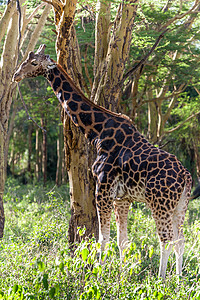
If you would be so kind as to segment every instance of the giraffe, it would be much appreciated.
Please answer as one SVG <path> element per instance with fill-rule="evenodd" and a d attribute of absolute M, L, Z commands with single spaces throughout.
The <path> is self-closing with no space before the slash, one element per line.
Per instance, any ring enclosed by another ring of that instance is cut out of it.
<path fill-rule="evenodd" d="M 41 45 L 36 53 L 30 52 L 27 59 L 20 65 L 13 78 L 17 83 L 24 78 L 42 75 L 48 80 L 52 88 L 60 103 L 75 125 L 79 127 L 86 137 L 96 148 L 97 152 L 97 156 L 92 168 L 93 175 L 96 181 L 96 202 L 99 224 L 99 241 L 101 245 L 100 256 L 110 238 L 110 221 L 112 208 L 114 207 L 117 229 L 117 241 L 121 259 L 123 258 L 123 250 L 128 246 L 127 223 L 128 212 L 131 202 L 137 201 L 146 203 L 151 212 L 156 224 L 158 236 L 160 241 L 160 249 L 161 253 L 160 257 L 159 276 L 165 278 L 168 259 L 173 245 L 176 258 L 176 274 L 180 275 L 182 271 L 182 263 L 184 248 L 183 224 L 185 215 L 190 197 L 192 179 L 188 170 L 184 168 L 175 156 L 155 147 L 141 135 L 127 116 L 115 113 L 95 104 L 89 100 L 73 82 L 61 66 L 44 53 L 46 45 Z M 193 198 L 197 198 L 200 194 L 199 189 Z"/>

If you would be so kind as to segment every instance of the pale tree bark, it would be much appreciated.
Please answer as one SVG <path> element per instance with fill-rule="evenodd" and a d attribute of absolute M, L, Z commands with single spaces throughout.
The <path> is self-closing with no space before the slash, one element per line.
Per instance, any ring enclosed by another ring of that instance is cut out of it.
<path fill-rule="evenodd" d="M 42 132 L 42 166 L 43 180 L 43 184 L 45 187 L 47 180 L 47 137 L 46 126 L 46 122 L 45 117 L 42 117 L 41 120 L 41 125 L 44 130 Z"/>
<path fill-rule="evenodd" d="M 12 113 L 10 118 L 9 127 L 7 135 L 7 141 L 10 141 L 11 134 L 13 133 L 14 123 L 15 122 L 15 118 L 17 111 L 17 104 L 16 97 L 17 99 L 16 94 L 13 101 Z M 5 156 L 5 162 L 7 162 L 8 158 L 9 142 L 7 142 L 5 146 L 4 154 Z M 7 175 L 5 171 L 5 179 Z M 13 142 L 13 146 L 14 148 L 14 144 Z"/>
<path fill-rule="evenodd" d="M 100 74 L 100 78 L 92 88 L 96 91 L 91 93 L 94 97 L 93 101 L 101 105 L 114 111 L 117 111 L 118 106 L 120 97 L 121 89 L 120 83 L 123 77 L 124 72 L 126 63 L 129 56 L 130 45 L 132 36 L 132 32 L 134 24 L 134 21 L 137 9 L 138 0 L 132 0 L 128 2 L 122 2 L 119 7 L 114 24 L 112 34 L 107 45 L 106 56 L 105 54 L 101 55 L 103 62 L 98 66 L 93 67 L 98 70 L 96 74 Z M 102 33 L 105 31 L 107 36 L 109 35 L 107 22 L 105 22 L 105 28 L 99 16 L 97 19 L 97 23 L 100 22 L 101 26 L 98 24 L 98 28 L 103 26 Z M 96 35 L 96 40 L 95 42 L 97 48 L 99 44 L 106 44 L 104 40 L 102 41 L 102 36 Z M 102 0 L 100 3 L 100 12 L 102 12 L 102 18 L 103 16 L 103 11 L 107 8 L 105 8 L 105 4 Z M 94 60 L 98 63 L 98 57 Z M 95 57 L 99 54 L 96 52 Z M 109 18 L 105 15 L 107 20 Z"/>
<path fill-rule="evenodd" d="M 16 1 L 14 0 L 10 1 L 9 1 L 8 5 L 7 5 L 1 20 L 0 25 L 0 41 L 1 41 L 6 32 L 11 18 L 13 14 L 16 9 Z"/>
<path fill-rule="evenodd" d="M 4 221 L 5 219 L 3 207 L 3 197 L 5 182 L 5 175 L 7 163 L 7 152 L 9 140 L 8 128 L 8 124 L 10 109 L 12 101 L 12 96 L 16 86 L 15 83 L 12 83 L 12 78 L 15 68 L 17 64 L 18 54 L 18 48 L 20 51 L 21 45 L 19 39 L 19 13 L 17 10 L 16 1 L 9 1 L 1 20 L 0 21 L 0 42 L 3 42 L 3 51 L 1 56 L 0 67 L 0 237 L 3 237 Z M 45 12 L 50 11 L 50 6 L 46 5 L 44 9 L 43 13 L 40 18 L 40 24 L 35 27 L 36 32 L 33 39 L 34 41 L 31 45 L 30 50 L 34 50 L 33 48 L 38 38 L 41 31 L 42 27 L 45 23 L 48 14 Z M 23 0 L 19 1 L 23 17 L 22 20 L 21 28 L 23 28 L 23 22 L 26 22 L 26 26 L 31 20 L 30 15 L 28 21 L 26 20 L 24 12 L 26 8 L 26 5 L 22 6 L 22 4 L 26 1 Z M 20 33 L 24 34 L 24 31 Z M 23 35 L 21 41 L 22 43 Z"/>
<path fill-rule="evenodd" d="M 32 176 L 31 174 L 32 170 L 31 162 L 32 152 L 32 140 L 33 124 L 31 123 L 29 123 L 28 130 L 28 158 L 27 169 L 29 178 L 33 177 Z"/>
<path fill-rule="evenodd" d="M 16 11 L 13 14 L 8 26 L 6 39 L 5 39 L 3 51 L 1 58 L 0 72 L 1 76 L 0 77 L 0 237 L 3 237 L 4 221 L 5 220 L 3 206 L 3 196 L 5 181 L 5 174 L 6 166 L 5 155 L 5 151 L 7 143 L 8 117 L 10 109 L 13 90 L 10 86 L 12 75 L 13 67 L 16 63 L 15 58 L 16 43 L 18 36 L 18 27 L 15 25 L 18 24 L 18 15 Z"/>
<path fill-rule="evenodd" d="M 36 156 L 35 171 L 35 176 L 38 182 L 40 179 L 40 173 L 41 169 L 40 164 L 40 157 L 39 144 L 40 146 L 39 141 L 39 128 L 36 128 L 36 135 L 35 146 Z"/>
<path fill-rule="evenodd" d="M 62 169 L 63 153 L 64 144 L 63 139 L 63 131 L 61 126 L 59 125 L 58 131 L 57 146 L 57 162 L 56 179 L 56 185 L 59 186 L 62 184 Z"/>
<path fill-rule="evenodd" d="M 109 44 L 110 38 L 110 34 L 111 25 L 110 27 L 111 11 L 111 2 L 107 2 L 99 0 L 98 0 L 97 5 L 96 21 L 95 32 L 95 48 L 94 69 L 94 76 L 93 87 L 91 93 L 91 100 L 94 101 L 95 99 L 95 95 L 96 95 L 100 80 L 101 80 L 102 74 L 103 71 Z"/>
<path fill-rule="evenodd" d="M 198 182 L 200 182 L 200 144 L 198 140 L 193 140 L 193 146 L 195 155 L 196 165 L 197 172 Z"/>

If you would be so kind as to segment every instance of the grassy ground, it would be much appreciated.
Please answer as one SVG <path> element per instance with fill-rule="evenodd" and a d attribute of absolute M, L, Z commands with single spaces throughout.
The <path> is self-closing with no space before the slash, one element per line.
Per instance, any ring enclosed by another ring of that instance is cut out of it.
<path fill-rule="evenodd" d="M 73 259 L 68 248 L 67 236 L 69 217 L 69 196 L 67 187 L 63 186 L 59 188 L 54 187 L 50 184 L 45 189 L 40 185 L 20 185 L 16 180 L 8 179 L 4 198 L 6 219 L 5 233 L 4 238 L 0 242 L 0 299 L 144 299 L 191 299 L 200 300 L 200 212 L 200 201 L 196 200 L 190 203 L 186 218 L 184 229 L 186 242 L 183 275 L 178 282 L 175 273 L 175 259 L 173 254 L 170 258 L 167 273 L 167 278 L 165 282 L 157 278 L 159 259 L 159 248 L 155 225 L 148 211 L 143 204 L 134 203 L 130 210 L 128 227 L 131 246 L 126 255 L 124 263 L 120 265 L 118 249 L 116 243 L 116 229 L 113 216 L 111 228 L 111 241 L 108 247 L 108 256 L 104 265 L 99 265 L 97 258 L 98 244 L 92 239 L 78 245 Z"/>

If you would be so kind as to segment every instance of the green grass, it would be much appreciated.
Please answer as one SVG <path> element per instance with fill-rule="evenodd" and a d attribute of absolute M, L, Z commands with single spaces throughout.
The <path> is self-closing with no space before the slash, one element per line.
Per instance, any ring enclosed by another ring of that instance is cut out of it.
<path fill-rule="evenodd" d="M 113 215 L 111 227 L 111 241 L 108 246 L 107 258 L 103 266 L 98 264 L 97 254 L 99 245 L 93 239 L 80 243 L 77 247 L 74 257 L 70 256 L 67 234 L 70 215 L 69 210 L 69 192 L 66 186 L 58 188 L 50 184 L 45 188 L 40 185 L 21 185 L 15 180 L 9 178 L 6 187 L 4 202 L 6 221 L 4 238 L 0 242 L 0 299 L 144 299 L 187 299 L 200 300 L 200 223 L 199 219 L 200 209 L 200 201 L 196 200 L 190 203 L 186 218 L 184 229 L 186 242 L 185 250 L 183 275 L 178 282 L 175 272 L 175 260 L 174 255 L 170 256 L 167 273 L 167 278 L 165 282 L 157 277 L 159 261 L 159 246 L 154 222 L 149 212 L 143 204 L 134 203 L 130 211 L 128 229 L 131 242 L 130 248 L 126 254 L 124 263 L 120 263 L 118 250 L 116 242 L 116 228 Z"/>

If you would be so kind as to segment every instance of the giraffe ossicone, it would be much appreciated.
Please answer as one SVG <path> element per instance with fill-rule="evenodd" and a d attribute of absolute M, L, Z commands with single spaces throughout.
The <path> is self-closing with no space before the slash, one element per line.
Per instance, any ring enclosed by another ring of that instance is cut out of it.
<path fill-rule="evenodd" d="M 173 245 L 176 257 L 176 273 L 180 275 L 182 271 L 182 263 L 184 248 L 183 226 L 185 215 L 190 197 L 192 180 L 189 172 L 182 165 L 175 156 L 155 147 L 146 140 L 137 130 L 128 117 L 110 111 L 91 102 L 76 86 L 61 66 L 44 53 L 45 45 L 41 45 L 36 53 L 30 52 L 28 57 L 19 67 L 14 76 L 14 80 L 18 82 L 24 78 L 29 77 L 35 77 L 42 75 L 47 78 L 59 101 L 75 125 L 79 127 L 92 144 L 96 145 L 97 153 L 97 157 L 92 167 L 92 171 L 96 181 L 96 204 L 99 222 L 99 241 L 101 245 L 101 251 L 103 251 L 110 236 L 110 221 L 112 208 L 114 208 L 117 226 L 117 240 L 121 257 L 128 242 L 127 227 L 127 219 L 130 203 L 133 201 L 145 202 L 150 209 L 155 221 L 160 242 L 161 256 L 160 260 L 159 275 L 164 278 L 165 276 L 169 255 Z M 200 194 L 200 189 L 197 188 L 193 198 L 197 198 Z"/>

